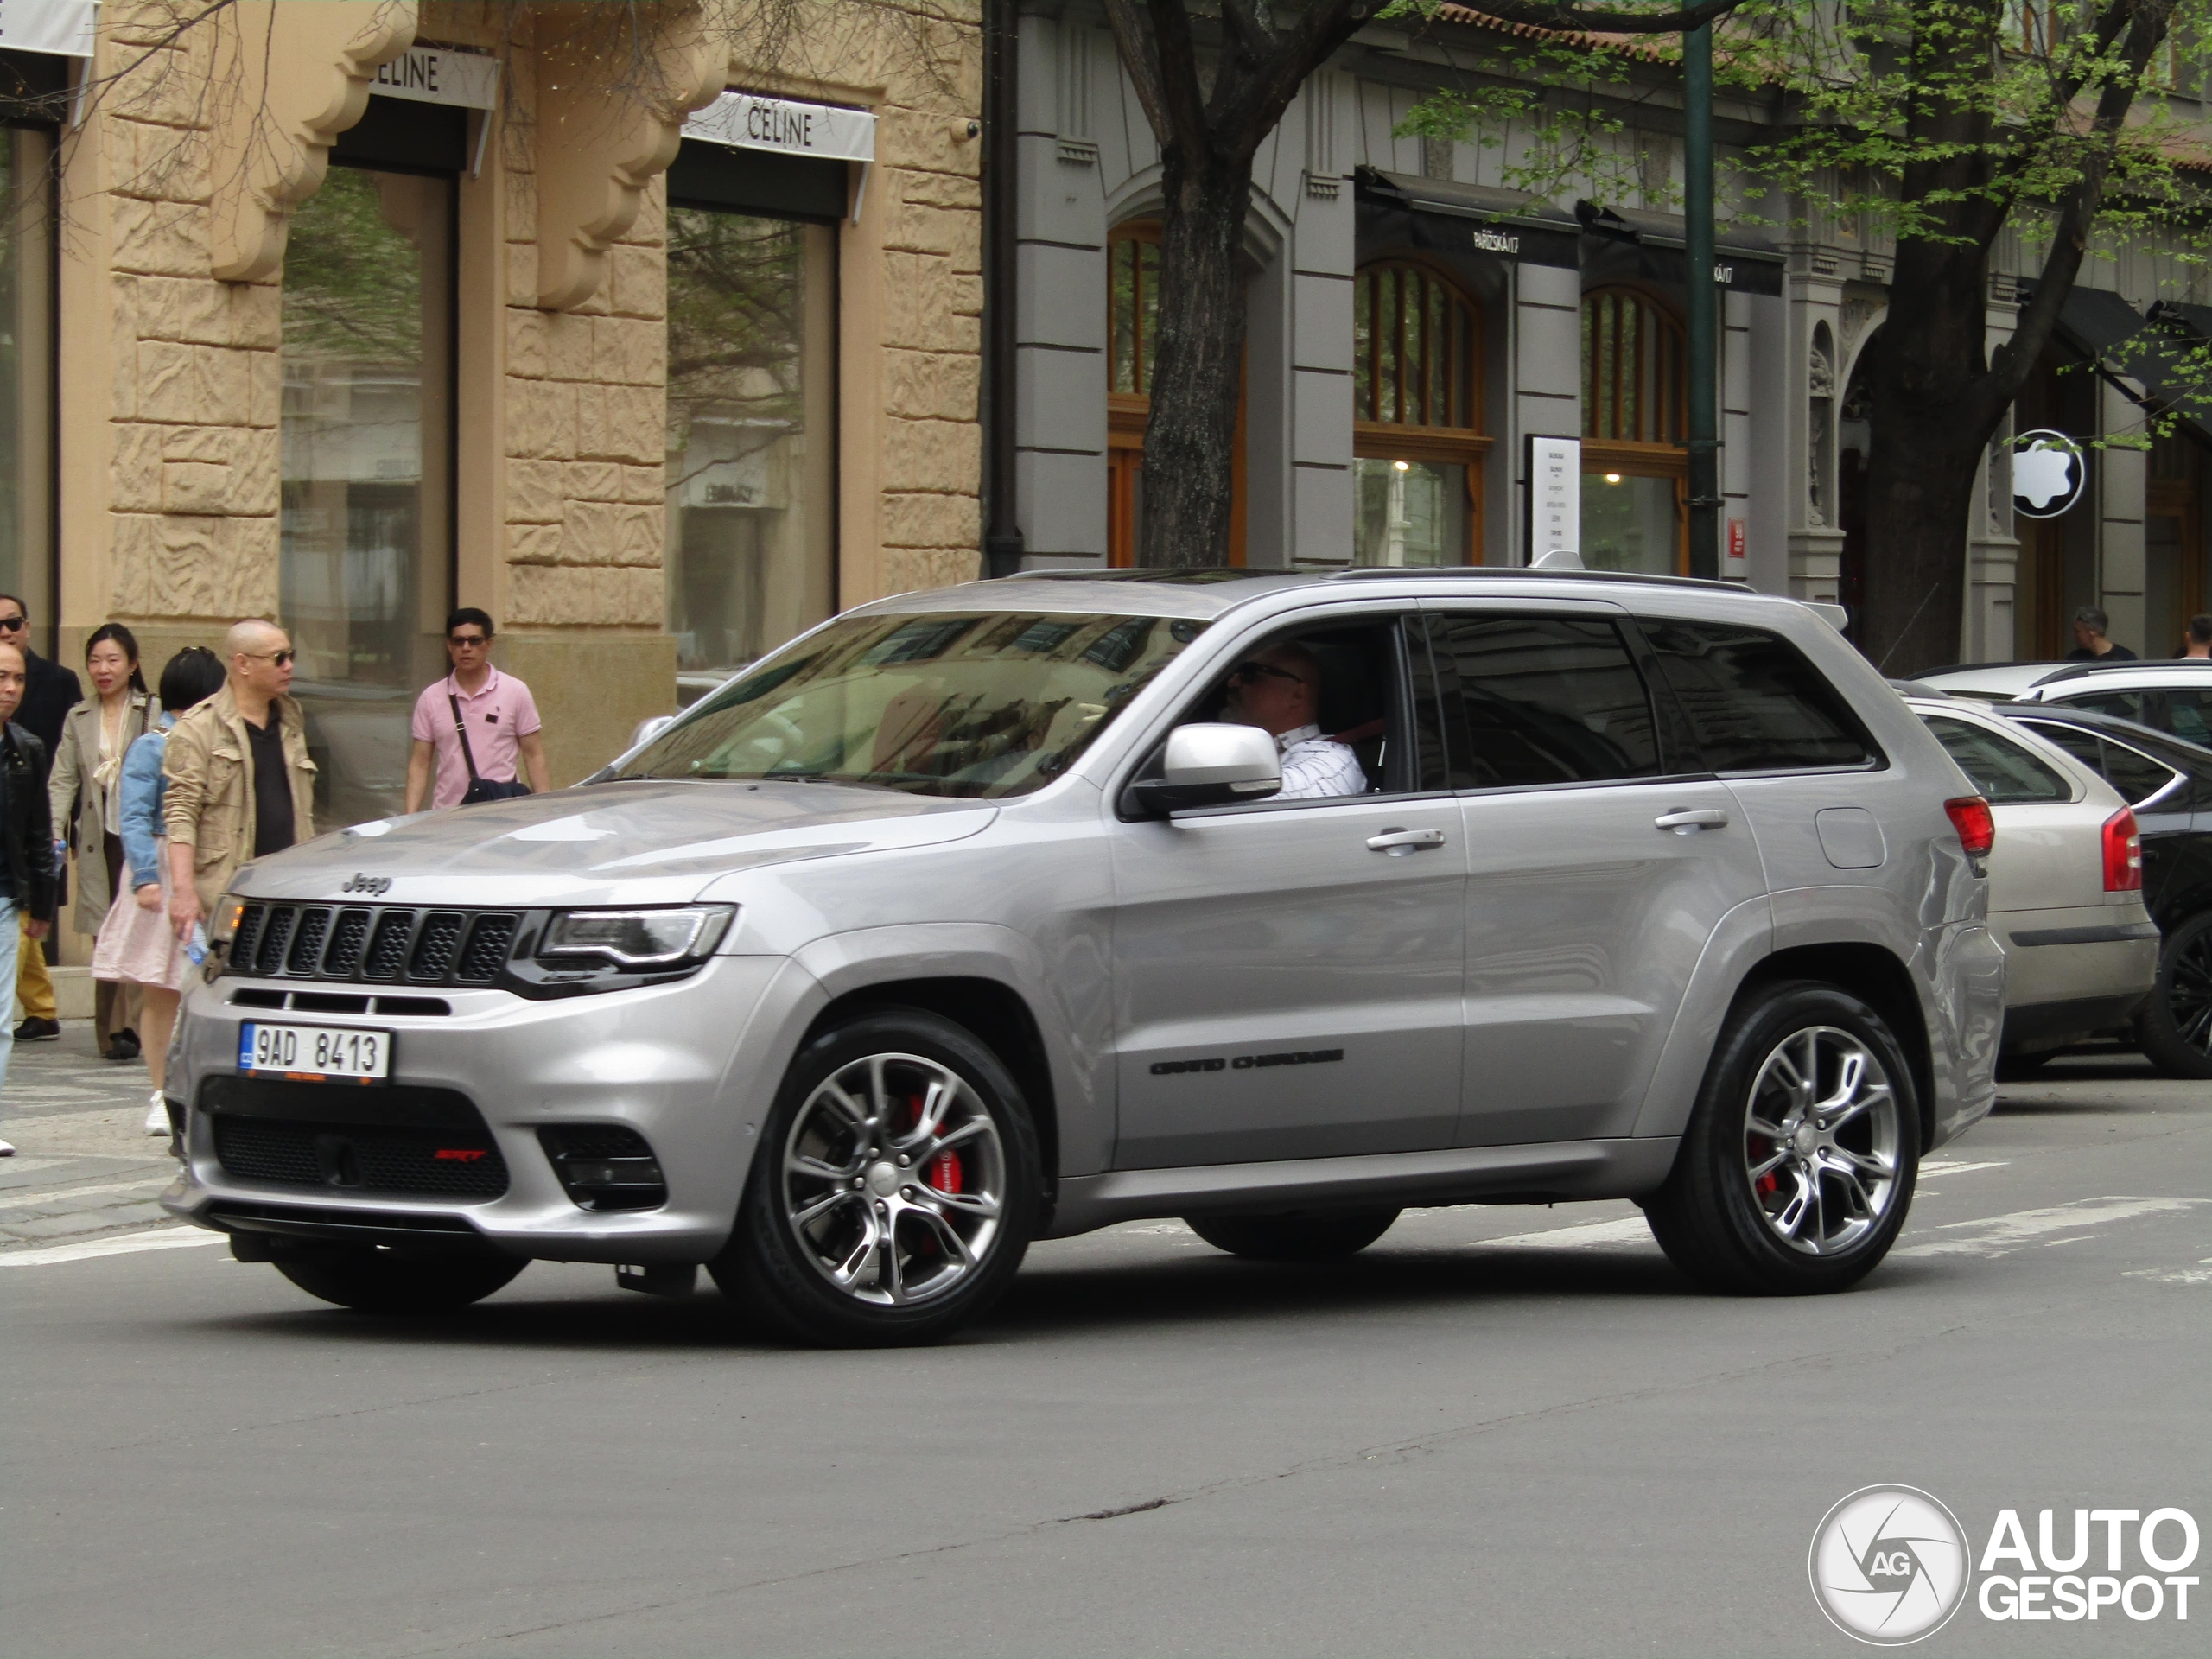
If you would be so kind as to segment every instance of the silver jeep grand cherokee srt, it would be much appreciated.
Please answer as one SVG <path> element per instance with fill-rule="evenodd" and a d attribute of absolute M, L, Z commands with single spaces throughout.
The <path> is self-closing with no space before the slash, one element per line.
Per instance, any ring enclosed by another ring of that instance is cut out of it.
<path fill-rule="evenodd" d="M 703 1263 L 723 1290 L 795 1337 L 857 1344 L 932 1339 L 976 1317 L 1007 1286 L 1030 1243 L 1137 1217 L 1181 1217 L 1218 1248 L 1262 1258 L 1339 1257 L 1373 1242 L 1404 1206 L 1635 1198 L 1670 1257 L 1706 1285 L 1741 1293 L 1839 1290 L 1878 1262 L 1904 1222 L 1919 1160 L 1990 1109 L 2004 959 L 1984 925 L 1988 811 L 1913 713 L 1809 608 L 1711 583 L 1505 570 L 1037 575 L 908 595 L 847 612 L 772 654 L 577 789 L 343 830 L 242 871 L 168 1072 L 188 1165 L 165 1203 L 329 1301 L 386 1312 L 455 1306 L 490 1294 L 533 1258 L 614 1263 L 634 1287 L 680 1292 Z M 1232 690 L 1290 665 L 1317 697 L 1305 727 L 1271 737 Z"/>

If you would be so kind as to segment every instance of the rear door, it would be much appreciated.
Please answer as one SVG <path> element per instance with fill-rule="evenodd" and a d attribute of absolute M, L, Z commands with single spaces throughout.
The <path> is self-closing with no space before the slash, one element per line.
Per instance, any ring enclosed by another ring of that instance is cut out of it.
<path fill-rule="evenodd" d="M 1694 969 L 1722 916 L 1763 894 L 1757 849 L 1724 784 L 1686 771 L 1669 751 L 1623 618 L 1610 607 L 1566 603 L 1463 605 L 1439 601 L 1429 607 L 1427 680 L 1440 721 L 1423 742 L 1424 782 L 1454 791 L 1467 852 L 1466 1063 L 1456 1142 L 1471 1146 L 1556 1141 L 1629 1133 Z"/>
<path fill-rule="evenodd" d="M 1885 826 L 1913 820 L 1904 777 L 1887 763 L 1843 698 L 1789 641 L 1766 630 L 1732 622 L 1645 618 L 1637 626 L 1706 766 L 1722 779 L 1755 835 L 1770 893 L 1779 895 L 1825 887 L 1877 883 L 1893 856 Z"/>

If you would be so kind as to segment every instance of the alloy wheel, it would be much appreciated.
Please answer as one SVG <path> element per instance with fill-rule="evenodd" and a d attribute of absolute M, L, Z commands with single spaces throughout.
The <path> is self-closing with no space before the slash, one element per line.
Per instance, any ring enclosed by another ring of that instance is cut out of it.
<path fill-rule="evenodd" d="M 783 1147 L 780 1192 L 785 1221 L 802 1254 L 833 1287 L 858 1301 L 881 1306 L 906 1306 L 942 1297 L 982 1267 L 998 1235 L 1007 1195 L 1007 1158 L 998 1127 L 976 1090 L 959 1073 L 936 1060 L 905 1053 L 883 1053 L 856 1059 L 824 1078 L 795 1114 Z"/>
<path fill-rule="evenodd" d="M 2212 1054 L 2212 928 L 2200 928 L 2193 938 L 2181 941 L 2171 966 L 2166 997 L 2167 1007 L 2176 1033 L 2183 1043 L 2200 1052 Z"/>
<path fill-rule="evenodd" d="M 1744 1166 L 1754 1201 L 1774 1236 L 1796 1252 L 1828 1257 L 1848 1250 L 1881 1224 L 1898 1199 L 1901 1113 L 1886 1071 L 1872 1049 L 1849 1031 L 1826 1025 L 1802 1027 L 1778 1041 L 1756 1074 L 1746 1104 Z"/>

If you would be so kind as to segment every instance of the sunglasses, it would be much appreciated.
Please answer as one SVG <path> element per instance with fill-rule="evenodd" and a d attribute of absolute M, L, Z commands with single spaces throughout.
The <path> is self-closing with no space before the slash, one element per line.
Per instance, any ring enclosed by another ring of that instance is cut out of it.
<path fill-rule="evenodd" d="M 1300 686 L 1306 683 L 1297 674 L 1273 665 L 1255 661 L 1247 661 L 1236 665 L 1229 677 L 1230 683 L 1259 677 L 1276 677 Z"/>
<path fill-rule="evenodd" d="M 296 651 L 287 648 L 270 653 L 238 653 L 252 660 L 268 660 L 278 668 L 292 664 L 296 658 Z"/>
<path fill-rule="evenodd" d="M 448 635 L 448 643 L 457 648 L 481 647 L 489 644 L 488 639 L 483 636 Z"/>
<path fill-rule="evenodd" d="M 22 630 L 27 626 L 27 618 L 21 614 L 10 617 L 0 617 L 0 631 L 11 632 Z"/>

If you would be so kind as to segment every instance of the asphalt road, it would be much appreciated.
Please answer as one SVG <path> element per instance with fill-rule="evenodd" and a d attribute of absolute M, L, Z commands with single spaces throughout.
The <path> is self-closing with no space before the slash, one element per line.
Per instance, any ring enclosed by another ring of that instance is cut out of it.
<path fill-rule="evenodd" d="M 1353 1263 L 1320 1272 L 1236 1262 L 1168 1224 L 1039 1246 L 1003 1308 L 957 1344 L 888 1355 L 786 1351 L 739 1329 L 712 1292 L 677 1305 L 616 1291 L 606 1270 L 537 1266 L 472 1313 L 436 1321 L 378 1322 L 317 1305 L 266 1268 L 129 1222 L 0 1246 L 0 1629 L 13 1656 L 774 1655 L 1768 1655 L 1864 1651 L 1824 1621 L 1808 1587 L 1808 1543 L 1831 1504 L 1873 1482 L 1923 1487 L 1955 1510 L 1979 1552 L 2000 1508 L 2058 1510 L 2062 1546 L 2075 1508 L 2184 1508 L 2211 1531 L 2212 1088 L 2152 1081 L 2137 1063 L 2067 1061 L 1936 1159 L 1898 1251 L 1859 1292 L 1829 1299 L 1740 1302 L 1695 1294 L 1668 1268 L 1628 1205 L 1418 1212 Z M 1968 1603 L 1922 1652 L 2202 1653 L 2212 1599 L 2145 1623 L 1995 1624 Z M 54 1171 L 0 1168 L 0 1186 L 51 1192 Z M 80 1165 L 64 1185 L 138 1180 Z"/>

